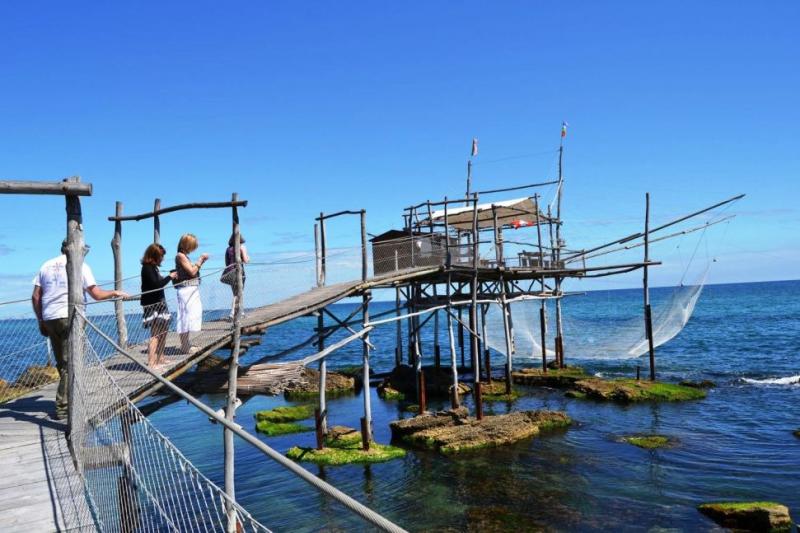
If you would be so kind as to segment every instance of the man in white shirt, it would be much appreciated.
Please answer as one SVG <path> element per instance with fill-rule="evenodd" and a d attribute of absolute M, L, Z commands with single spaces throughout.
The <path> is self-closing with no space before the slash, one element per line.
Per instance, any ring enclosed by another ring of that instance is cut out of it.
<path fill-rule="evenodd" d="M 68 411 L 68 388 L 69 384 L 68 369 L 68 341 L 69 327 L 68 292 L 66 266 L 66 240 L 61 247 L 62 255 L 46 261 L 33 281 L 32 305 L 37 317 L 41 334 L 50 338 L 57 364 L 60 380 L 57 392 L 55 417 L 60 420 L 66 419 Z M 82 271 L 83 289 L 97 301 L 129 296 L 123 291 L 105 290 L 98 287 L 90 267 L 84 261 Z M 87 247 L 84 253 L 89 252 Z"/>

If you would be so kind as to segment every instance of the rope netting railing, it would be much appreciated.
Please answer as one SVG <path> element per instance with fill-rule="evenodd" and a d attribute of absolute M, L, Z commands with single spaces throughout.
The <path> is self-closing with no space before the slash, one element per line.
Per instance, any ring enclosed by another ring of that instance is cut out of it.
<path fill-rule="evenodd" d="M 228 513 L 233 510 L 239 531 L 269 531 L 234 501 L 230 500 L 221 488 L 202 474 L 165 436 L 156 429 L 129 399 L 126 391 L 108 368 L 110 353 L 116 351 L 94 328 L 94 323 L 84 327 L 82 338 L 83 354 L 73 361 L 73 388 L 71 392 L 71 443 L 76 465 L 83 479 L 87 497 L 96 524 L 100 531 L 228 531 Z M 131 366 L 143 370 L 136 362 L 129 361 Z"/>

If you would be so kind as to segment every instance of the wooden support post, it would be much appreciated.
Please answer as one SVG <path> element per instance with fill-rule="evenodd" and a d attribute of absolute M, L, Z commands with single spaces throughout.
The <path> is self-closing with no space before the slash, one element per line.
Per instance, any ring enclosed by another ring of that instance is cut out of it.
<path fill-rule="evenodd" d="M 427 394 L 425 378 L 424 372 L 420 369 L 418 376 L 419 400 L 419 410 L 418 415 L 424 414 L 427 410 Z"/>
<path fill-rule="evenodd" d="M 546 323 L 546 300 L 542 300 L 540 311 L 540 336 L 541 340 L 542 360 L 542 369 L 543 373 L 547 373 L 546 341 L 547 328 Z"/>
<path fill-rule="evenodd" d="M 475 395 L 476 413 L 476 417 L 479 421 L 483 419 L 482 393 L 482 385 L 480 381 L 477 381 L 474 386 L 475 386 Z"/>
<path fill-rule="evenodd" d="M 362 449 L 369 452 L 371 439 L 370 430 L 370 422 L 365 416 L 360 419 L 361 432 L 362 442 Z"/>
<path fill-rule="evenodd" d="M 234 205 L 232 209 L 232 229 L 234 244 L 234 257 L 236 272 L 236 276 L 234 288 L 234 314 L 232 328 L 232 346 L 229 367 L 226 413 L 226 419 L 232 422 L 235 417 L 238 377 L 238 362 L 241 345 L 241 320 L 243 289 L 243 274 L 241 256 L 241 240 L 238 208 Z M 224 431 L 224 466 L 225 492 L 229 499 L 227 503 L 227 527 L 228 533 L 237 533 L 237 519 L 236 510 L 231 502 L 235 502 L 234 441 L 234 433 L 227 427 Z M 238 202 L 238 193 L 232 193 L 232 202 Z"/>
<path fill-rule="evenodd" d="M 461 367 L 465 369 L 465 334 L 463 322 L 463 316 L 462 307 L 458 307 L 458 338 L 460 353 L 461 363 Z"/>
<path fill-rule="evenodd" d="M 77 373 L 82 371 L 84 363 L 83 358 L 83 343 L 84 321 L 81 315 L 75 311 L 84 306 L 82 267 L 85 253 L 80 198 L 76 195 L 66 195 L 67 231 L 67 244 L 65 249 L 68 293 L 69 326 L 68 347 L 69 352 L 68 363 L 68 423 L 70 431 L 77 427 L 78 421 L 76 415 L 76 405 L 77 398 L 76 383 Z M 75 182 L 80 181 L 77 177 L 69 180 Z"/>
<path fill-rule="evenodd" d="M 153 225 L 154 231 L 153 242 L 160 244 L 160 222 L 159 215 L 155 214 L 153 218 Z M 158 197 L 154 201 L 154 213 L 158 213 L 161 208 L 161 201 Z"/>
<path fill-rule="evenodd" d="M 327 373 L 326 358 L 322 358 L 319 363 L 319 394 L 318 407 L 320 414 L 319 418 L 318 429 L 323 435 L 327 434 L 327 416 L 326 393 L 326 383 Z M 322 310 L 319 311 L 317 324 L 318 338 L 317 349 L 320 351 L 324 350 L 325 339 L 324 326 L 324 320 Z"/>
<path fill-rule="evenodd" d="M 319 286 L 324 286 L 326 279 L 326 245 L 325 222 L 324 215 L 321 211 L 319 220 L 320 236 L 320 275 Z"/>
<path fill-rule="evenodd" d="M 315 408 L 314 413 L 315 423 L 316 445 L 316 450 L 322 450 L 324 446 L 324 435 L 322 419 L 321 411 L 319 408 Z"/>
<path fill-rule="evenodd" d="M 484 364 L 488 384 L 492 383 L 491 352 L 488 344 L 488 340 L 486 320 L 487 310 L 488 304 L 481 304 L 481 323 L 483 342 Z"/>
<path fill-rule="evenodd" d="M 116 220 L 114 235 L 111 244 L 114 262 L 114 286 L 115 290 L 122 290 L 123 278 L 121 241 L 122 237 L 122 222 Z M 121 347 L 127 347 L 127 339 L 128 335 L 125 315 L 124 310 L 124 302 L 120 299 L 115 299 L 114 306 L 117 326 L 118 342 Z M 116 217 L 122 216 L 123 206 L 122 202 L 116 201 Z"/>
<path fill-rule="evenodd" d="M 512 359 L 512 348 L 509 315 L 510 315 L 509 308 L 510 307 L 507 301 L 507 295 L 505 283 L 501 277 L 500 281 L 501 293 L 501 305 L 503 316 L 504 333 L 506 350 L 505 375 L 506 383 L 506 394 L 511 394 L 511 381 Z"/>
<path fill-rule="evenodd" d="M 649 292 L 648 266 L 649 258 L 649 226 L 650 200 L 649 191 L 646 195 L 645 229 L 644 234 L 644 258 L 643 277 L 645 321 L 645 332 L 648 342 L 648 346 L 650 370 L 650 380 L 655 381 L 656 377 L 654 344 L 652 322 L 652 315 Z"/>
<path fill-rule="evenodd" d="M 540 288 L 543 298 L 545 292 L 544 259 L 544 254 L 542 242 L 541 224 L 540 211 L 538 202 L 539 194 L 534 194 L 534 207 L 536 220 L 537 234 L 537 239 L 539 258 L 539 269 L 541 273 L 540 282 Z M 547 373 L 546 338 L 547 329 L 546 324 L 546 299 L 542 299 L 540 311 L 540 329 L 542 360 L 542 367 L 543 373 Z"/>
<path fill-rule="evenodd" d="M 402 327 L 401 320 L 396 320 L 396 336 L 395 359 L 395 367 L 400 366 L 402 363 L 403 346 L 402 335 Z M 395 301 L 396 305 L 396 316 L 401 317 L 401 307 L 400 288 L 396 287 L 396 297 Z"/>
<path fill-rule="evenodd" d="M 439 338 L 440 334 L 439 321 L 439 311 L 435 310 L 433 318 L 434 322 L 433 330 L 434 328 L 434 364 L 437 370 L 440 368 L 441 362 L 441 351 Z M 433 298 L 436 303 L 438 296 L 437 285 L 434 282 L 433 287 Z"/>
<path fill-rule="evenodd" d="M 320 245 L 319 228 L 319 224 L 315 222 L 314 227 L 314 233 L 315 255 L 315 269 L 316 287 L 322 287 L 321 270 L 321 256 Z"/>
<path fill-rule="evenodd" d="M 448 272 L 447 287 L 447 311 L 446 315 L 450 356 L 452 375 L 451 405 L 455 410 L 460 404 L 460 400 L 458 392 L 459 385 L 455 343 L 452 321 L 451 276 Z"/>
<path fill-rule="evenodd" d="M 362 209 L 360 212 L 361 243 L 362 253 L 362 281 L 366 281 L 368 277 L 368 263 L 367 242 L 366 219 L 366 210 Z"/>
<path fill-rule="evenodd" d="M 362 426 L 362 443 L 365 451 L 369 449 L 369 443 L 372 439 L 371 432 L 372 425 L 371 408 L 370 381 L 370 355 L 369 332 L 362 339 L 363 378 L 364 410 L 364 416 Z M 362 327 L 367 328 L 369 321 L 369 303 L 372 297 L 371 291 L 365 291 L 362 298 Z"/>
<path fill-rule="evenodd" d="M 477 323 L 477 303 L 478 281 L 479 249 L 478 216 L 478 195 L 475 193 L 473 207 L 472 235 L 473 241 L 472 260 L 473 274 L 471 284 L 471 293 L 470 318 L 469 323 L 470 325 L 472 366 L 475 389 L 475 394 L 476 408 L 480 416 L 482 416 L 482 410 L 480 394 L 480 383 L 478 337 L 476 329 Z"/>

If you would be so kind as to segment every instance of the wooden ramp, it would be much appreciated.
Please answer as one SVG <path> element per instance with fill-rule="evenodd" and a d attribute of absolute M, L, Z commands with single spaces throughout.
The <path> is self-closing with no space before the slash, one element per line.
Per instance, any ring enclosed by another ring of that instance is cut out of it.
<path fill-rule="evenodd" d="M 75 469 L 68 447 L 64 423 L 53 420 L 56 384 L 51 384 L 20 398 L 0 405 L 0 500 L 0 531 L 95 531 L 95 523 L 86 523 L 91 516 L 81 480 Z M 261 330 L 306 315 L 348 297 L 357 296 L 369 289 L 412 278 L 433 274 L 440 269 L 425 268 L 400 272 L 363 281 L 352 281 L 313 289 L 276 303 L 249 310 L 243 324 L 246 329 Z M 171 331 L 167 339 L 167 359 L 170 363 L 162 375 L 172 381 L 205 357 L 229 344 L 232 338 L 231 324 L 228 320 L 203 323 L 203 331 L 192 340 L 199 349 L 189 356 L 179 353 L 179 336 Z M 153 377 L 118 352 L 102 364 L 124 393 L 134 402 L 155 393 L 161 386 Z M 86 387 L 88 395 L 107 400 L 108 378 L 89 380 L 93 383 Z M 131 346 L 129 350 L 142 364 L 146 362 L 146 345 Z"/>

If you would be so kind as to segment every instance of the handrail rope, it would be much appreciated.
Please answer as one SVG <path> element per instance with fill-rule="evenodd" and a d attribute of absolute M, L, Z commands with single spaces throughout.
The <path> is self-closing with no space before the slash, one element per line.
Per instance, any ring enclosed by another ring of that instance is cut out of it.
<path fill-rule="evenodd" d="M 405 533 L 405 530 L 328 483 L 318 478 L 261 441 L 257 438 L 226 418 L 219 415 L 212 409 L 196 398 L 149 368 L 97 327 L 92 321 L 88 319 L 79 306 L 75 306 L 75 310 L 95 332 L 107 341 L 121 354 L 132 361 L 142 369 L 171 391 L 186 400 L 208 416 L 212 418 L 280 464 L 316 488 L 320 490 L 363 518 L 383 530 L 396 533 Z"/>
<path fill-rule="evenodd" d="M 136 415 L 146 422 L 149 431 L 153 433 L 170 449 L 171 453 L 175 453 L 190 470 L 212 486 L 219 488 L 216 484 L 202 473 L 160 430 L 151 424 L 145 415 L 128 399 L 127 395 L 121 388 L 118 383 L 105 368 L 102 360 L 94 347 L 88 342 L 84 345 L 88 345 L 97 360 L 99 366 L 103 368 L 114 387 L 125 400 L 129 407 L 136 411 Z M 261 525 L 258 521 L 253 518 L 251 514 L 233 499 L 228 496 L 224 491 L 220 490 L 219 493 L 223 498 L 233 504 L 250 519 Z M 89 319 L 79 310 L 78 312 L 95 331 L 105 337 Z M 147 369 L 147 366 L 141 364 L 138 360 L 133 359 L 141 367 Z"/>

